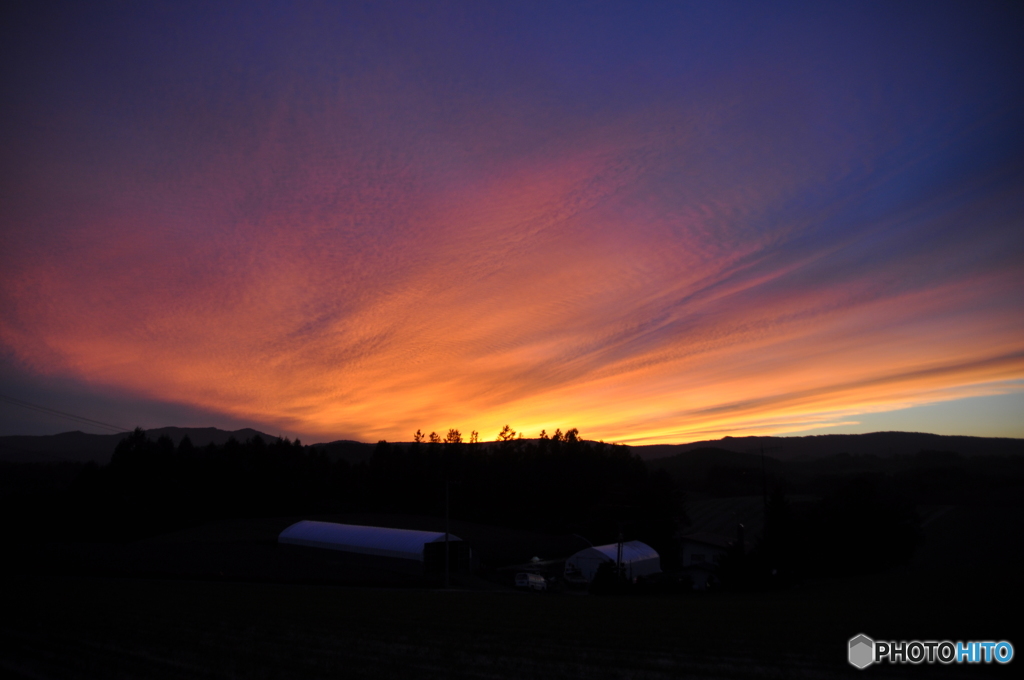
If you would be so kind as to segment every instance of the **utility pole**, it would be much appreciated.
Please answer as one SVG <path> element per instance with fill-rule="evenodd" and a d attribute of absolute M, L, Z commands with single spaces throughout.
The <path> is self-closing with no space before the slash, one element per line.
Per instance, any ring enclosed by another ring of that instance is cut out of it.
<path fill-rule="evenodd" d="M 769 512 L 769 501 L 767 491 L 767 478 L 765 460 L 765 450 L 763 440 L 759 439 L 762 473 L 763 501 L 763 507 L 764 527 L 763 532 L 766 540 L 770 529 L 768 516 Z M 778 446 L 774 446 L 766 449 L 771 452 L 777 451 L 782 448 Z"/>
<path fill-rule="evenodd" d="M 449 543 L 449 482 L 447 479 L 445 482 L 446 497 L 445 514 L 445 564 L 444 587 L 445 589 L 449 588 L 449 568 L 450 564 Z"/>
<path fill-rule="evenodd" d="M 763 500 L 766 516 L 767 516 L 768 501 L 767 490 L 767 485 L 765 464 L 764 455 L 764 447 L 763 442 L 760 442 L 761 456 L 762 477 L 763 489 Z"/>
<path fill-rule="evenodd" d="M 771 446 L 766 449 L 762 440 L 758 438 L 759 442 L 762 473 L 763 501 L 766 512 L 768 506 L 767 479 L 765 457 L 765 451 L 774 452 L 783 449 L 779 446 Z"/>
<path fill-rule="evenodd" d="M 618 522 L 619 527 L 617 553 L 616 572 L 620 580 L 624 578 L 622 558 L 623 546 L 623 522 Z"/>

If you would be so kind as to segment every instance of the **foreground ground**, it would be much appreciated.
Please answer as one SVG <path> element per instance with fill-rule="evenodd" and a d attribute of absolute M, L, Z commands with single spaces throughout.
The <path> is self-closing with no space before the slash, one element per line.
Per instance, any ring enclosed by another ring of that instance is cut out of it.
<path fill-rule="evenodd" d="M 627 599 L 568 594 L 556 595 L 191 581 L 21 576 L 7 580 L 0 603 L 0 669 L 16 677 L 39 678 L 546 678 L 777 678 L 864 677 L 846 663 L 845 646 L 848 639 L 861 631 L 877 639 L 1008 639 L 1008 608 L 1023 602 L 1016 575 L 995 570 L 982 580 L 967 572 L 935 572 L 925 579 L 911 570 L 879 577 L 821 582 L 783 593 Z M 1008 677 L 1011 667 L 923 666 L 874 666 L 862 672 L 873 677 Z"/>
<path fill-rule="evenodd" d="M 861 632 L 877 640 L 1008 640 L 1024 655 L 1017 619 L 1024 603 L 1022 536 L 1024 513 L 1018 508 L 956 508 L 928 514 L 925 540 L 912 565 L 883 574 L 812 581 L 792 590 L 766 593 L 712 593 L 662 597 L 615 598 L 573 593 L 523 594 L 503 587 L 469 590 L 432 590 L 394 579 L 400 587 L 378 588 L 280 581 L 281 574 L 259 564 L 274 564 L 276 522 L 232 522 L 131 545 L 18 545 L 5 557 L 0 592 L 0 675 L 28 678 L 647 678 L 1010 677 L 1024 660 L 1018 658 L 1004 666 L 873 666 L 859 672 L 846 662 L 846 641 Z M 509 532 L 500 542 L 514 544 L 518 535 Z"/>

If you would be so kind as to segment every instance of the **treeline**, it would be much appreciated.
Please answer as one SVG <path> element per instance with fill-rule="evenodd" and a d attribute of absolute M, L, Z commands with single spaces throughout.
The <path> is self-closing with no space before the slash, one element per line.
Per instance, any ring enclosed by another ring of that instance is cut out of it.
<path fill-rule="evenodd" d="M 451 518 L 482 523 L 582 535 L 595 543 L 614 540 L 619 531 L 670 551 L 681 506 L 677 487 L 665 472 L 649 473 L 644 463 L 624 447 L 583 441 L 575 429 L 527 441 L 506 426 L 496 442 L 464 441 L 456 429 L 443 438 L 417 435 L 411 444 L 378 443 L 370 460 L 353 464 L 327 455 L 322 448 L 284 439 L 267 441 L 260 437 L 197 448 L 185 437 L 177 446 L 166 436 L 153 441 L 139 428 L 119 443 L 108 466 L 82 465 L 70 485 L 60 491 L 16 498 L 6 515 L 16 534 L 34 540 L 131 540 L 224 518 L 241 517 L 315 515 L 362 511 L 444 516 L 447 495 Z"/>
<path fill-rule="evenodd" d="M 444 439 L 417 436 L 409 446 L 378 442 L 369 470 L 374 479 L 370 486 L 379 492 L 378 507 L 394 512 L 412 512 L 429 508 L 434 515 L 443 512 L 444 491 L 447 484 L 452 516 L 487 524 L 580 534 L 595 544 L 615 541 L 620 531 L 673 555 L 677 519 L 683 516 L 682 496 L 672 478 L 664 472 L 650 472 L 644 462 L 625 447 L 581 440 L 576 428 L 527 440 L 519 437 L 507 426 L 493 443 L 463 442 L 458 431 L 452 429 Z"/>
<path fill-rule="evenodd" d="M 244 516 L 263 516 L 327 510 L 326 501 L 337 494 L 346 477 L 344 463 L 334 463 L 324 454 L 287 439 L 267 441 L 258 435 L 241 443 L 233 438 L 220 446 L 194 447 L 187 435 L 177 446 L 165 435 L 154 441 L 139 427 L 118 444 L 108 465 L 85 463 L 69 486 L 58 493 L 38 494 L 22 499 L 16 513 L 23 519 L 15 529 L 32 540 L 128 541 L 219 519 Z"/>

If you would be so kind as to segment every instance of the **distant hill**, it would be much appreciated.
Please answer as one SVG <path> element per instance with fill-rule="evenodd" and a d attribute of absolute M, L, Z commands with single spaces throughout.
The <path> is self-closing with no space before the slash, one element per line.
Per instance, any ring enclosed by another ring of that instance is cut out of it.
<path fill-rule="evenodd" d="M 924 451 L 954 452 L 965 456 L 988 455 L 1024 455 L 1024 439 L 937 435 L 924 433 L 889 432 L 862 434 L 837 434 L 791 437 L 733 437 L 675 445 L 630 446 L 631 451 L 647 461 L 674 456 L 684 452 L 700 449 L 715 449 L 737 453 L 760 455 L 763 446 L 765 455 L 780 461 L 794 461 L 812 459 L 843 453 L 854 455 L 868 454 L 883 457 L 914 454 Z"/>
<path fill-rule="evenodd" d="M 55 435 L 41 436 L 0 436 L 0 461 L 11 462 L 46 462 L 67 461 L 108 463 L 118 443 L 130 433 L 103 435 L 75 431 Z M 233 431 L 226 431 L 215 428 L 194 428 L 164 427 L 145 431 L 148 437 L 155 440 L 166 434 L 176 445 L 187 435 L 195 446 L 202 447 L 212 443 L 222 446 L 231 436 L 240 442 L 258 435 L 268 440 L 277 438 L 249 428 Z"/>
<path fill-rule="evenodd" d="M 719 464 L 737 465 L 738 459 L 727 454 L 745 454 L 760 456 L 762 445 L 766 458 L 785 462 L 816 459 L 841 453 L 874 455 L 883 457 L 914 454 L 924 451 L 954 452 L 965 456 L 988 455 L 1024 455 L 1024 439 L 936 435 L 926 433 L 880 432 L 865 434 L 843 434 L 790 437 L 735 437 L 673 445 L 665 444 L 627 447 L 643 460 L 650 461 L 677 456 L 681 453 L 702 450 L 697 456 Z M 53 462 L 65 460 L 103 464 L 108 462 L 118 442 L 130 433 L 108 435 L 90 434 L 78 431 L 46 436 L 0 436 L 0 462 Z M 165 434 L 177 445 L 186 434 L 197 448 L 212 443 L 222 445 L 231 437 L 243 441 L 257 435 L 269 441 L 277 438 L 250 428 L 233 431 L 226 431 L 211 427 L 205 428 L 162 427 L 145 431 L 152 440 Z M 354 464 L 371 459 L 376 444 L 347 440 L 314 444 L 310 447 L 322 450 L 333 460 L 342 459 Z M 404 447 L 410 443 L 396 443 Z"/>
<path fill-rule="evenodd" d="M 312 448 L 318 451 L 323 450 L 331 460 L 344 460 L 352 464 L 369 461 L 373 454 L 376 445 L 372 444 L 349 440 L 339 440 L 334 442 L 314 444 L 307 448 Z"/>
<path fill-rule="evenodd" d="M 730 451 L 726 449 L 709 447 L 695 449 L 689 448 L 667 457 L 652 459 L 653 467 L 658 468 L 670 469 L 675 465 L 684 465 L 689 469 L 705 469 L 713 467 L 725 467 L 741 469 L 761 469 L 762 464 L 767 468 L 777 467 L 779 463 L 778 459 L 765 455 L 763 461 L 759 453 L 750 453 Z"/>

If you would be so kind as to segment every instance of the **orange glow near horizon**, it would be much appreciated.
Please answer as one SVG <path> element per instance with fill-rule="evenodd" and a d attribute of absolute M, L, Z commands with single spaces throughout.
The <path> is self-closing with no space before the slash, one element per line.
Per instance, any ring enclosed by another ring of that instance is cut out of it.
<path fill-rule="evenodd" d="M 316 227 L 267 219 L 238 241 L 233 254 L 201 252 L 165 257 L 163 242 L 127 241 L 116 230 L 87 233 L 75 247 L 76 259 L 43 253 L 23 272 L 18 311 L 28 333 L 5 327 L 3 341 L 36 371 L 69 373 L 89 383 L 153 399 L 186 403 L 316 439 L 407 440 L 415 430 L 478 429 L 486 440 L 508 422 L 531 437 L 543 429 L 578 427 L 589 438 L 634 443 L 677 442 L 735 434 L 776 434 L 839 421 L 863 413 L 977 394 L 999 393 L 1001 383 L 1024 378 L 1021 319 L 991 312 L 990 306 L 1021 282 L 1015 271 L 980 274 L 956 282 L 902 290 L 881 276 L 841 270 L 835 281 L 824 275 L 833 246 L 772 267 L 761 263 L 777 255 L 757 243 L 721 251 L 730 233 L 707 237 L 708 224 L 682 222 L 685 237 L 674 242 L 617 240 L 613 218 L 596 207 L 579 207 L 580 186 L 602 171 L 586 165 L 518 176 L 507 193 L 499 185 L 402 218 L 435 237 L 392 246 L 395 257 L 362 251 L 345 267 L 346 247 L 318 248 Z M 631 234 L 664 228 L 656 222 L 634 225 Z M 814 286 L 794 285 L 802 277 L 815 277 Z"/>

